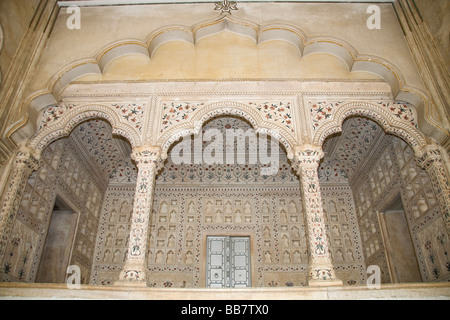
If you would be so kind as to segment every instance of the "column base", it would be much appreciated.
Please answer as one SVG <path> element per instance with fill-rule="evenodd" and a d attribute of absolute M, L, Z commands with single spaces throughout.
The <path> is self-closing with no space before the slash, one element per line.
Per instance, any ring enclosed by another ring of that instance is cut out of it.
<path fill-rule="evenodd" d="M 343 286 L 343 284 L 342 280 L 336 279 L 334 280 L 309 280 L 308 282 L 308 286 L 315 287 L 320 287 L 337 286 Z"/>
<path fill-rule="evenodd" d="M 114 286 L 140 287 L 147 287 L 146 280 L 147 280 L 146 273 L 146 265 L 145 261 L 141 260 L 130 260 L 125 263 L 124 269 L 120 273 L 119 278 L 114 284 Z"/>
<path fill-rule="evenodd" d="M 342 286 L 343 284 L 342 280 L 338 279 L 336 275 L 335 271 L 333 267 L 327 258 L 320 258 L 315 260 L 312 264 L 309 269 L 309 273 L 308 284 L 310 286 L 320 287 L 333 286 Z"/>
<path fill-rule="evenodd" d="M 114 286 L 121 287 L 132 287 L 141 288 L 145 288 L 147 287 L 147 283 L 143 281 L 131 281 L 123 280 L 119 280 L 115 282 L 114 281 Z"/>

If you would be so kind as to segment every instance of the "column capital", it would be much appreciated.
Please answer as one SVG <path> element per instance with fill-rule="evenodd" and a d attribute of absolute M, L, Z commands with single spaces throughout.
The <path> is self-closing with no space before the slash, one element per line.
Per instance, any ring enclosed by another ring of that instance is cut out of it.
<path fill-rule="evenodd" d="M 418 164 L 422 169 L 426 169 L 437 163 L 442 163 L 442 154 L 440 148 L 437 144 L 432 143 L 425 146 L 417 152 L 416 153 L 416 161 Z"/>
<path fill-rule="evenodd" d="M 157 170 L 159 170 L 163 167 L 164 159 L 162 156 L 162 152 L 160 147 L 156 146 L 140 146 L 133 148 L 132 152 L 131 157 L 136 163 L 138 167 L 142 166 L 151 165 L 155 165 Z"/>
<path fill-rule="evenodd" d="M 317 167 L 321 159 L 323 158 L 324 154 L 320 146 L 308 145 L 303 145 L 294 147 L 294 155 L 292 161 L 292 165 L 297 172 L 300 168 L 308 166 Z"/>
<path fill-rule="evenodd" d="M 21 147 L 16 151 L 15 162 L 18 165 L 22 165 L 26 167 L 30 170 L 30 172 L 37 170 L 40 166 L 40 153 L 38 152 L 34 149 L 30 147 Z"/>
<path fill-rule="evenodd" d="M 306 145 L 295 146 L 294 149 L 294 158 L 298 161 L 306 162 L 315 161 L 320 161 L 322 157 L 323 159 L 324 153 L 322 150 L 321 146 L 319 146 L 304 144 Z"/>

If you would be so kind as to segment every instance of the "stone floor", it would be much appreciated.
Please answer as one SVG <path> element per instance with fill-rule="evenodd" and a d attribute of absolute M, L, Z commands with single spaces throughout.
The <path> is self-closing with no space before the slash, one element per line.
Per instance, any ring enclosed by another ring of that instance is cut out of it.
<path fill-rule="evenodd" d="M 380 289 L 369 289 L 365 286 L 315 287 L 252 288 L 242 289 L 193 289 L 159 288 L 113 287 L 106 287 L 83 285 L 78 289 L 68 289 L 66 285 L 60 284 L 35 284 L 13 283 L 0 283 L 0 300 L 41 299 L 77 299 L 88 300 L 92 299 L 103 300 L 183 300 L 311 300 L 340 300 L 407 299 L 418 299 L 422 300 L 429 299 L 450 300 L 450 283 L 428 283 L 394 284 L 382 285 Z"/>

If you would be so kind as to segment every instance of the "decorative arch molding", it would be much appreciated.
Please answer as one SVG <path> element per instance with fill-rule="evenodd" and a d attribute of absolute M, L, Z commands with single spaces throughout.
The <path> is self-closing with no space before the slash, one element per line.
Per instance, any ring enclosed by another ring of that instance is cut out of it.
<path fill-rule="evenodd" d="M 66 86 L 80 77 L 90 74 L 101 74 L 112 61 L 127 55 L 142 55 L 151 58 L 156 50 L 163 44 L 174 41 L 183 41 L 195 45 L 199 40 L 225 30 L 231 31 L 254 40 L 256 44 L 274 40 L 286 41 L 298 48 L 300 57 L 315 53 L 327 53 L 337 57 L 346 63 L 349 71 L 364 71 L 376 74 L 390 84 L 395 99 L 399 95 L 406 84 L 403 76 L 398 68 L 388 61 L 380 57 L 359 54 L 350 44 L 342 40 L 335 38 L 317 37 L 309 38 L 298 28 L 294 26 L 279 24 L 274 25 L 260 26 L 252 22 L 236 19 L 228 14 L 220 18 L 203 22 L 190 27 L 179 25 L 168 26 L 152 32 L 145 41 L 133 39 L 117 41 L 103 48 L 95 57 L 78 60 L 60 70 L 52 79 L 49 85 L 51 94 L 58 100 Z M 425 104 L 420 97 L 412 101 L 413 97 L 409 98 L 408 95 L 402 95 L 407 103 L 415 104 L 419 101 Z"/>
<path fill-rule="evenodd" d="M 293 156 L 293 147 L 298 144 L 293 134 L 289 133 L 285 128 L 275 122 L 266 121 L 258 110 L 251 106 L 246 104 L 234 101 L 222 101 L 208 104 L 201 107 L 190 117 L 190 121 L 186 121 L 182 123 L 172 126 L 159 137 L 156 144 L 162 147 L 162 155 L 166 156 L 170 146 L 181 138 L 187 136 L 194 134 L 198 134 L 205 123 L 209 120 L 216 117 L 227 115 L 237 116 L 244 119 L 249 122 L 256 132 L 267 134 L 278 139 L 281 144 L 285 147 L 287 154 Z"/>
<path fill-rule="evenodd" d="M 449 135 L 448 131 L 443 127 L 435 117 L 427 96 L 419 90 L 407 84 L 400 70 L 392 63 L 382 58 L 368 55 L 361 55 L 348 43 L 337 38 L 316 37 L 308 38 L 298 27 L 285 24 L 277 24 L 261 26 L 253 22 L 238 19 L 230 15 L 222 15 L 218 18 L 204 21 L 192 26 L 175 25 L 164 27 L 154 31 L 145 40 L 127 39 L 115 42 L 103 48 L 95 57 L 78 60 L 63 68 L 52 78 L 47 89 L 36 92 L 28 99 L 28 122 L 25 118 L 11 126 L 7 136 L 19 139 L 30 136 L 30 132 L 35 132 L 33 125 L 36 121 L 36 116 L 48 107 L 61 102 L 61 95 L 67 86 L 80 77 L 90 74 L 102 74 L 109 64 L 119 58 L 129 55 L 139 55 L 151 58 L 154 53 L 161 45 L 173 41 L 183 41 L 195 45 L 199 40 L 225 30 L 231 31 L 254 40 L 256 44 L 274 40 L 286 41 L 298 48 L 300 57 L 315 53 L 327 53 L 335 56 L 344 61 L 350 71 L 364 71 L 376 74 L 382 78 L 390 85 L 392 94 L 395 100 L 407 103 L 415 107 L 420 117 L 417 122 L 420 126 L 421 131 L 439 142 L 445 140 Z"/>
<path fill-rule="evenodd" d="M 325 102 L 311 103 L 311 114 L 313 121 L 312 129 L 313 133 L 313 144 L 318 145 L 322 145 L 326 138 L 332 134 L 341 132 L 343 123 L 346 119 L 352 116 L 363 116 L 371 119 L 377 122 L 386 132 L 404 139 L 412 148 L 417 155 L 427 143 L 425 138 L 418 128 L 416 118 L 416 114 L 414 108 L 408 105 L 394 102 L 383 102 L 375 103 L 359 101 L 352 102 Z M 322 121 L 316 119 L 317 110 L 324 110 Z M 318 104 L 324 104 L 317 109 Z"/>
<path fill-rule="evenodd" d="M 398 95 L 405 83 L 404 79 L 400 71 L 391 63 L 379 57 L 363 55 L 359 55 L 355 49 L 345 41 L 334 38 L 318 37 L 308 38 L 298 27 L 285 24 L 277 24 L 261 26 L 253 22 L 238 19 L 230 15 L 222 15 L 218 18 L 201 22 L 190 27 L 181 25 L 173 25 L 161 28 L 151 33 L 144 41 L 133 39 L 117 41 L 105 47 L 94 57 L 76 61 L 60 70 L 50 82 L 50 92 L 58 99 L 61 93 L 68 84 L 81 76 L 94 73 L 101 74 L 108 64 L 118 58 L 131 54 L 143 55 L 151 58 L 159 46 L 172 41 L 184 41 L 195 45 L 199 40 L 225 30 L 231 31 L 254 40 L 257 44 L 273 40 L 280 40 L 288 42 L 297 47 L 301 56 L 313 53 L 329 53 L 343 60 L 351 71 L 366 71 L 374 73 L 385 79 L 391 86 L 394 96 Z"/>
<path fill-rule="evenodd" d="M 94 105 L 60 105 L 47 108 L 41 115 L 40 121 L 38 124 L 38 130 L 31 140 L 29 146 L 40 153 L 52 142 L 58 139 L 68 136 L 77 125 L 85 121 L 93 119 L 101 119 L 106 121 L 112 126 L 112 133 L 123 137 L 134 147 L 141 144 L 140 125 L 141 120 L 134 122 L 137 123 L 135 126 L 131 125 L 120 111 L 129 106 L 117 105 Z"/>

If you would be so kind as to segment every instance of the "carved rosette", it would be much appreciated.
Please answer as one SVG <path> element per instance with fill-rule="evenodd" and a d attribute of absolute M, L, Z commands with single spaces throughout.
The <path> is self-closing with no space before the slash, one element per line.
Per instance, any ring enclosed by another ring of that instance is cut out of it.
<path fill-rule="evenodd" d="M 324 220 L 324 214 L 322 204 L 318 173 L 319 162 L 323 156 L 323 152 L 320 147 L 307 145 L 296 149 L 293 161 L 293 165 L 301 180 L 301 186 L 304 209 L 306 214 L 308 238 L 310 251 L 309 282 L 310 285 L 321 285 L 321 282 L 326 281 L 328 286 L 334 282 L 338 285 L 342 283 L 336 277 L 331 260 L 327 240 L 327 233 Z"/>
<path fill-rule="evenodd" d="M 443 156 L 439 147 L 433 143 L 423 148 L 420 153 L 416 156 L 416 160 L 420 167 L 426 170 L 432 183 L 433 189 L 435 194 L 446 225 L 447 230 L 450 234 L 450 187 L 449 174 L 445 166 Z"/>
<path fill-rule="evenodd" d="M 158 172 L 163 166 L 163 161 L 159 147 L 139 147 L 133 152 L 132 157 L 135 161 L 138 168 L 138 173 L 132 217 L 127 260 L 116 284 L 120 285 L 124 283 L 131 284 L 146 285 L 147 258 L 146 257 L 148 236 L 152 209 L 156 176 Z"/>
<path fill-rule="evenodd" d="M 9 237 L 18 208 L 24 192 L 27 181 L 31 173 L 39 168 L 40 164 L 40 155 L 33 149 L 24 147 L 19 149 L 16 154 L 13 164 L 12 172 L 9 178 L 8 188 L 3 199 L 0 212 L 0 261 L 2 259 L 8 243 Z"/>

